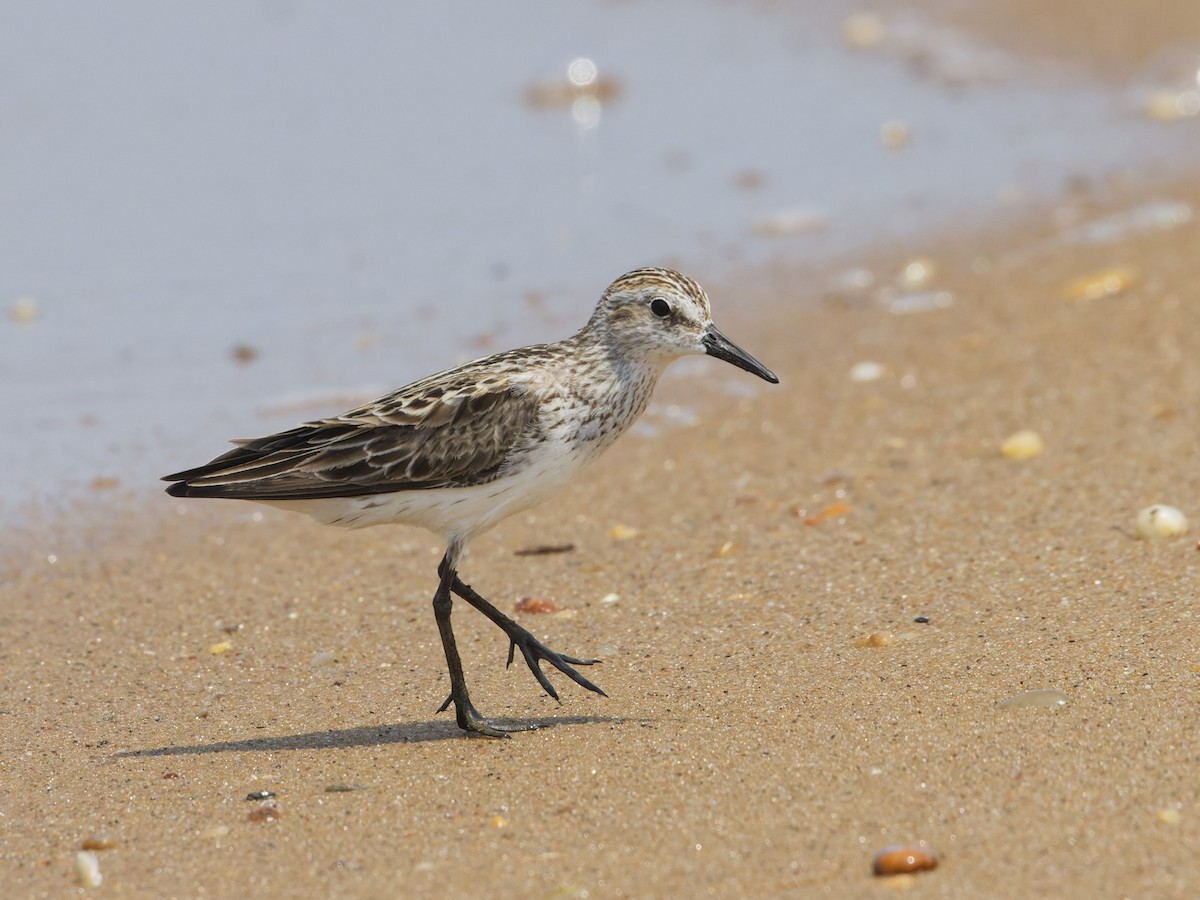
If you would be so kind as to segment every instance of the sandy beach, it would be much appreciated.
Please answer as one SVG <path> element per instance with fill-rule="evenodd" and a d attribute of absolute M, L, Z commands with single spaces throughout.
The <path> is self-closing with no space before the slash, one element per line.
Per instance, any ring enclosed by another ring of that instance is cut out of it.
<path fill-rule="evenodd" d="M 403 527 L 344 532 L 266 508 L 133 493 L 9 535 L 0 554 L 1 867 L 8 897 L 58 897 L 79 892 L 75 854 L 94 847 L 104 884 L 87 894 L 116 897 L 450 897 L 889 896 L 897 889 L 922 897 L 1186 897 L 1200 893 L 1198 590 L 1200 586 L 1200 219 L 1132 214 L 1153 203 L 1200 210 L 1200 172 L 1157 183 L 1141 176 L 1083 189 L 1015 221 L 949 229 L 814 268 L 778 263 L 705 280 L 720 327 L 781 375 L 777 388 L 711 360 L 688 361 L 662 385 L 648 419 L 555 502 L 513 519 L 473 543 L 462 577 L 507 612 L 523 597 L 551 600 L 559 612 L 517 617 L 556 650 L 604 659 L 589 673 L 610 695 L 598 698 L 553 675 L 563 703 L 545 697 L 521 665 L 506 670 L 504 637 L 480 616 L 456 606 L 456 625 L 476 705 L 493 717 L 546 726 L 505 740 L 466 738 L 438 707 L 449 685 L 430 605 L 441 542 Z M 1149 542 L 1132 536 L 1134 515 L 1154 502 L 1180 507 L 1194 522 L 1186 536 Z M 882 879 L 870 871 L 874 853 L 892 843 L 927 847 L 937 870 Z M 1021 429 L 1039 434 L 1045 451 L 1028 459 L 1005 458 L 1001 444 Z M 877 291 L 915 260 L 929 261 L 895 289 L 891 308 Z M 1003 705 L 1033 689 L 1062 692 L 1054 705 Z M 875 285 L 857 289 L 849 269 L 874 272 Z"/>

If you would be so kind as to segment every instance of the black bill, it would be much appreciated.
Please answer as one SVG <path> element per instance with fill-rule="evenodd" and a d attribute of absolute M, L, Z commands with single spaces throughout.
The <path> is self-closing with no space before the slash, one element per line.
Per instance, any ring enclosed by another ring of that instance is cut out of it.
<path fill-rule="evenodd" d="M 779 383 L 778 377 L 752 356 L 731 341 L 713 325 L 709 325 L 702 338 L 701 342 L 707 354 L 725 361 L 754 374 L 771 383 Z"/>

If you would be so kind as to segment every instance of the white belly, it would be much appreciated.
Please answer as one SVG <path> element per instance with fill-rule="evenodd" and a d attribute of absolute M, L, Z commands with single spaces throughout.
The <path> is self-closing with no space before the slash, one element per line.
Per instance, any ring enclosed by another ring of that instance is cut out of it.
<path fill-rule="evenodd" d="M 260 501 L 279 508 L 305 513 L 323 523 L 353 528 L 395 523 L 421 527 L 451 539 L 456 537 L 464 539 L 490 528 L 503 518 L 543 502 L 566 486 L 594 454 L 583 452 L 563 452 L 545 453 L 543 458 L 515 473 L 486 484 L 468 487 L 402 491 L 347 497 L 322 498 L 303 500 Z"/>

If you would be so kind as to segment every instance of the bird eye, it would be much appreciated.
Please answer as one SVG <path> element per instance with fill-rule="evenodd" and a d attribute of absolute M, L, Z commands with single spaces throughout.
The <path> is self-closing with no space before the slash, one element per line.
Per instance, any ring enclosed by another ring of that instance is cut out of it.
<path fill-rule="evenodd" d="M 670 316 L 671 312 L 670 304 L 664 298 L 658 297 L 653 299 L 650 305 L 651 312 L 656 316 L 660 318 L 666 318 Z"/>

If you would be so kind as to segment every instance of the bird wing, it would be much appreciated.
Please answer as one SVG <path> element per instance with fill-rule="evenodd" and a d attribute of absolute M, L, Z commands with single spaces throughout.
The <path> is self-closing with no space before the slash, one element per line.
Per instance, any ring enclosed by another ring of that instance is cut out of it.
<path fill-rule="evenodd" d="M 539 397 L 517 373 L 492 373 L 482 378 L 478 372 L 458 370 L 419 381 L 358 409 L 262 438 L 237 441 L 238 446 L 203 466 L 166 476 L 163 480 L 175 482 L 167 491 L 176 496 L 201 496 L 267 500 L 310 499 L 422 489 L 460 487 L 485 483 L 505 474 L 507 465 L 538 417 Z"/>

